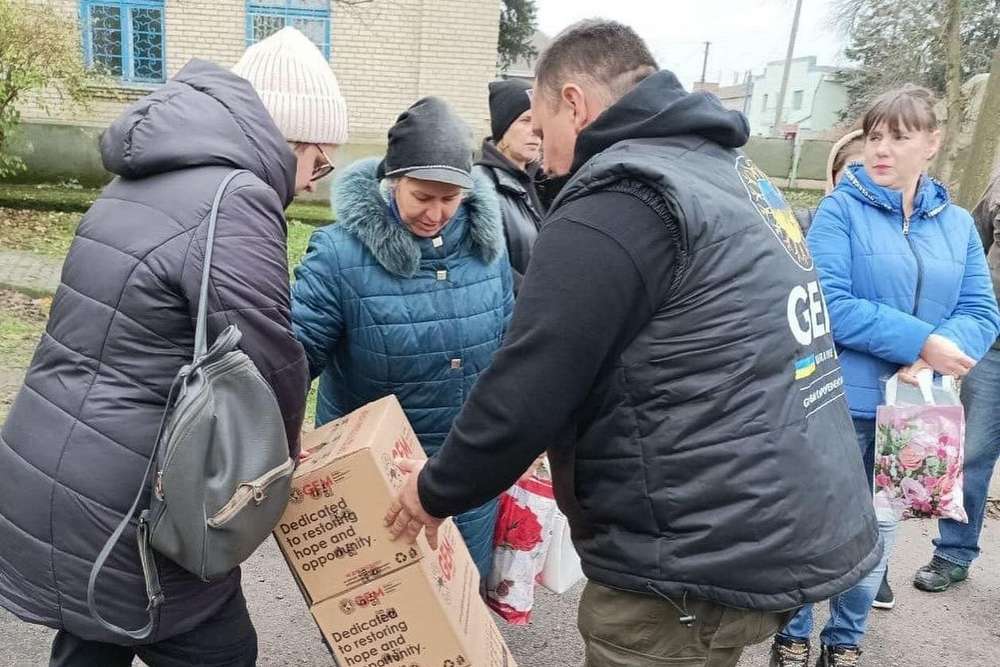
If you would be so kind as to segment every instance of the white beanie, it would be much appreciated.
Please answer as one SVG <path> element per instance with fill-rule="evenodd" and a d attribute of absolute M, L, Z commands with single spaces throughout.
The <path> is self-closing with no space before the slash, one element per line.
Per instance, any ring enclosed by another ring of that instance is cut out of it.
<path fill-rule="evenodd" d="M 246 79 L 251 83 L 286 140 L 301 143 L 330 144 L 344 144 L 347 140 L 348 123 L 346 102 L 341 94 L 338 82 L 329 64 L 314 43 L 294 27 L 287 27 L 248 48 L 233 69 L 234 73 Z"/>

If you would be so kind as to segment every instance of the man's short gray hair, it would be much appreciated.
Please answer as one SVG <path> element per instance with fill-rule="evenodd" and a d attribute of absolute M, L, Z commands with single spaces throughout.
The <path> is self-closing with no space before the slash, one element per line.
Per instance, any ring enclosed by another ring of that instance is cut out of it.
<path fill-rule="evenodd" d="M 613 104 L 646 78 L 658 70 L 658 65 L 645 43 L 632 28 L 613 21 L 598 19 L 588 19 L 570 26 L 561 32 L 541 55 L 536 65 L 535 88 L 555 100 L 566 82 L 584 80 L 595 85 L 605 96 L 607 105 Z"/>

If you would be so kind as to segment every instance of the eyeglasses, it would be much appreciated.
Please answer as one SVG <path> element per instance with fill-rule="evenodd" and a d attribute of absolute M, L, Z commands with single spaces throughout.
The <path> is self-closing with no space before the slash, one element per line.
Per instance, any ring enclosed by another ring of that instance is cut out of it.
<path fill-rule="evenodd" d="M 326 163 L 315 167 L 310 178 L 310 182 L 315 182 L 327 176 L 334 171 L 335 167 L 330 158 L 318 143 L 316 146 Z"/>

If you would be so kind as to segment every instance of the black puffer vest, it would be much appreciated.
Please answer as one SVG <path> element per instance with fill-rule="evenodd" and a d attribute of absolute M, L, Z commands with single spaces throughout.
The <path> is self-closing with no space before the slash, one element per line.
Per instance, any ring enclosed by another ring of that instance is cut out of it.
<path fill-rule="evenodd" d="M 676 236 L 678 259 L 673 281 L 651 319 L 618 359 L 593 420 L 579 426 L 574 463 L 556 472 L 563 475 L 561 504 L 570 511 L 575 543 L 589 579 L 625 590 L 704 598 L 743 609 L 784 610 L 827 598 L 856 584 L 881 556 L 877 525 L 844 393 L 829 322 L 812 261 L 792 211 L 764 174 L 743 155 L 692 133 L 673 137 L 622 140 L 585 163 L 561 192 L 552 209 L 623 180 L 641 184 Z"/>

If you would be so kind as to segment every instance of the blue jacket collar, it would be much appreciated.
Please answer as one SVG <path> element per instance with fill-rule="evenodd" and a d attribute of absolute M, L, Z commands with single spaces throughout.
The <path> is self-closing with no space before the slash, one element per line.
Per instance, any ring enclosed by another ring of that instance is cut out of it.
<path fill-rule="evenodd" d="M 876 184 L 870 177 L 862 164 L 856 161 L 848 166 L 836 190 L 845 192 L 854 198 L 866 204 L 885 210 L 902 214 L 902 193 Z M 914 202 L 914 216 L 934 217 L 950 205 L 950 199 L 946 186 L 924 173 L 920 180 Z"/>

